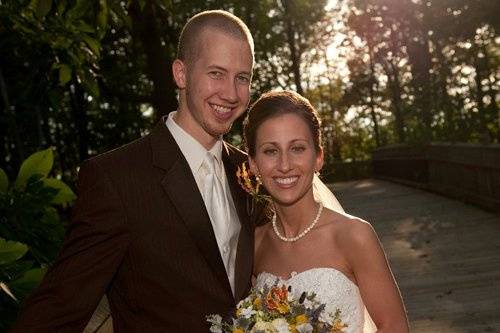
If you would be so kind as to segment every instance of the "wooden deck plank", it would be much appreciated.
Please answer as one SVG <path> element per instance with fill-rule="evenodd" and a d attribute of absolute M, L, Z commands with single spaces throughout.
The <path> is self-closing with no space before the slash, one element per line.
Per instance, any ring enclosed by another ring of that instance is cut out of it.
<path fill-rule="evenodd" d="M 432 332 L 457 333 L 500 332 L 500 216 L 467 204 L 413 188 L 378 180 L 369 179 L 358 181 L 337 183 L 332 185 L 334 192 L 348 213 L 358 216 L 372 223 L 382 242 L 402 293 L 408 313 L 412 333 L 428 333 Z"/>

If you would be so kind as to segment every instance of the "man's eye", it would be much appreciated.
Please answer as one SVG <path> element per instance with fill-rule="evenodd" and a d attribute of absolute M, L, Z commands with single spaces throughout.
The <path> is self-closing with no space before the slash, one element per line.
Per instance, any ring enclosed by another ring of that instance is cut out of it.
<path fill-rule="evenodd" d="M 250 81 L 250 79 L 246 76 L 241 75 L 237 77 L 238 82 L 242 84 L 248 84 Z"/>
<path fill-rule="evenodd" d="M 209 76 L 215 79 L 219 79 L 222 78 L 223 74 L 222 72 L 216 71 L 211 71 L 213 72 L 209 72 Z"/>

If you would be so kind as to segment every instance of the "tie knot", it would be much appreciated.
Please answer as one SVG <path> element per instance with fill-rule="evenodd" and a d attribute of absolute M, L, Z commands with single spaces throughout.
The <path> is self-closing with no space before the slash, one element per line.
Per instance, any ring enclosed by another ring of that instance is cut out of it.
<path fill-rule="evenodd" d="M 215 156 L 215 155 L 210 152 L 207 152 L 206 157 L 205 155 L 204 163 L 206 167 L 209 174 L 214 174 L 218 176 L 220 172 L 220 166 L 219 162 Z"/>

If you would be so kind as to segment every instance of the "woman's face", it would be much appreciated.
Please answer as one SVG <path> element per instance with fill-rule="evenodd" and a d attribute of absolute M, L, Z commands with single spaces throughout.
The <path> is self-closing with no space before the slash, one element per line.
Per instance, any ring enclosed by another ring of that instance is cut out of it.
<path fill-rule="evenodd" d="M 252 173 L 259 175 L 263 184 L 275 202 L 285 205 L 289 205 L 298 201 L 311 191 L 312 180 L 315 172 L 321 169 L 323 162 L 323 152 L 315 150 L 312 133 L 303 119 L 297 115 L 290 113 L 267 119 L 256 131 L 255 157 L 250 157 L 250 165 Z"/>

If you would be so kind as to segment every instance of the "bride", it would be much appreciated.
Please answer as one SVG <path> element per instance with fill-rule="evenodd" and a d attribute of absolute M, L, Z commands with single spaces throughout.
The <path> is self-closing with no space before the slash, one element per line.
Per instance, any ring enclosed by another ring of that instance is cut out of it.
<path fill-rule="evenodd" d="M 347 324 L 346 333 L 388 332 L 393 333 L 408 332 L 408 324 L 402 299 L 375 231 L 369 223 L 344 213 L 334 196 L 315 175 L 321 169 L 323 162 L 323 151 L 321 147 L 320 122 L 317 113 L 308 100 L 293 92 L 283 91 L 266 93 L 253 104 L 245 121 L 244 132 L 251 170 L 260 180 L 272 199 L 270 207 L 271 222 L 257 228 L 255 236 L 255 250 L 254 273 L 257 287 L 273 284 L 277 279 L 291 286 L 292 293 L 299 295 L 304 291 L 315 292 L 320 301 L 326 304 L 326 309 L 333 312 L 340 308 L 342 321 Z M 313 190 L 313 183 L 322 187 L 321 191 Z"/>

